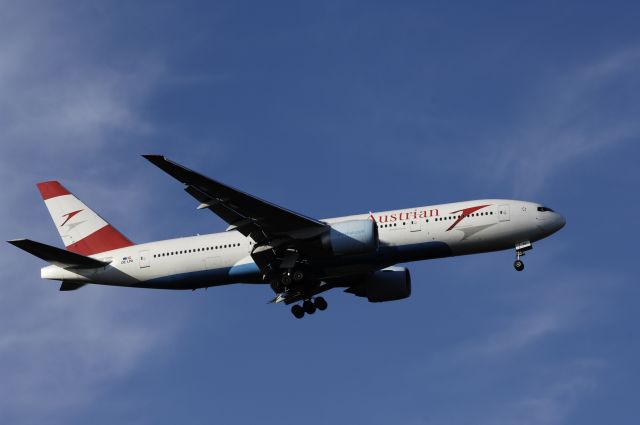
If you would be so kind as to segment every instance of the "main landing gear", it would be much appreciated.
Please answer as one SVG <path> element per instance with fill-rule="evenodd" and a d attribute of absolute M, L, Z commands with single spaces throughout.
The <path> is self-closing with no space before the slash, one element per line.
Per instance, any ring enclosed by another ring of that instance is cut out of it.
<path fill-rule="evenodd" d="M 277 277 L 271 281 L 271 287 L 275 293 L 279 293 L 285 291 L 286 289 L 294 284 L 298 284 L 302 282 L 305 277 L 304 273 L 299 270 L 288 270 L 282 273 L 279 277 Z"/>
<path fill-rule="evenodd" d="M 304 278 L 305 277 L 303 272 L 299 270 L 290 270 L 284 273 L 283 273 L 280 280 L 282 284 L 286 287 L 291 285 L 293 283 L 297 283 L 301 282 Z"/>
<path fill-rule="evenodd" d="M 301 304 L 296 304 L 291 307 L 291 311 L 294 316 L 299 319 L 303 318 L 305 314 L 312 315 L 318 310 L 323 311 L 328 307 L 326 300 L 322 297 L 317 297 L 313 299 L 307 299 Z"/>
<path fill-rule="evenodd" d="M 525 251 L 531 250 L 533 247 L 529 240 L 515 245 L 516 253 L 516 259 L 514 262 L 514 266 L 515 270 L 519 272 L 524 270 L 524 262 L 520 258 L 525 255 Z"/>

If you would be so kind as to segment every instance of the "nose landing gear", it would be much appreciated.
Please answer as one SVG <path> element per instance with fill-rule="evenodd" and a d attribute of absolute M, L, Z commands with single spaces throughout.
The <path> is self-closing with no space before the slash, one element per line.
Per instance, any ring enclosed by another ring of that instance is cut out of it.
<path fill-rule="evenodd" d="M 524 270 L 524 262 L 519 259 L 517 259 L 514 263 L 514 267 L 516 271 L 520 271 Z"/>
<path fill-rule="evenodd" d="M 531 250 L 533 247 L 529 240 L 524 242 L 519 243 L 515 245 L 516 253 L 516 259 L 514 265 L 515 270 L 519 272 L 524 270 L 524 262 L 520 258 L 525 255 L 525 251 Z"/>
<path fill-rule="evenodd" d="M 312 316 L 317 310 L 324 311 L 328 306 L 326 300 L 322 297 L 317 297 L 314 299 L 309 299 L 305 300 L 302 304 L 296 304 L 291 307 L 291 313 L 298 319 L 304 318 L 305 313 Z"/>

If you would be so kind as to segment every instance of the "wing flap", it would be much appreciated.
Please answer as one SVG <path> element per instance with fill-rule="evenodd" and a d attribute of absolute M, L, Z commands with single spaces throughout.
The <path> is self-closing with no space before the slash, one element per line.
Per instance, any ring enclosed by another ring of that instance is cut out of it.
<path fill-rule="evenodd" d="M 75 253 L 28 239 L 16 239 L 7 242 L 27 252 L 52 264 L 64 268 L 87 269 L 106 267 L 109 263 Z"/>
<path fill-rule="evenodd" d="M 310 288 L 306 288 L 306 291 L 293 290 L 281 293 L 277 293 L 274 298 L 267 302 L 267 304 L 278 303 L 284 302 L 286 306 L 319 294 L 329 290 L 335 287 L 334 285 L 325 281 L 321 281 L 317 286 Z"/>

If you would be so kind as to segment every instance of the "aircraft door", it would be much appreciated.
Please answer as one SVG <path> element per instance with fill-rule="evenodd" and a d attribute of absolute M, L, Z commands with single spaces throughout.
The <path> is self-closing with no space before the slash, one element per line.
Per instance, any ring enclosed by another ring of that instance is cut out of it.
<path fill-rule="evenodd" d="M 412 219 L 410 223 L 410 231 L 413 232 L 417 232 L 422 230 L 422 220 L 418 219 Z"/>
<path fill-rule="evenodd" d="M 146 268 L 150 266 L 150 260 L 149 251 L 145 250 L 144 251 L 140 251 L 139 256 L 139 262 L 140 268 Z"/>
<path fill-rule="evenodd" d="M 500 222 L 509 221 L 510 219 L 510 210 L 509 205 L 499 205 L 498 208 L 498 217 Z"/>

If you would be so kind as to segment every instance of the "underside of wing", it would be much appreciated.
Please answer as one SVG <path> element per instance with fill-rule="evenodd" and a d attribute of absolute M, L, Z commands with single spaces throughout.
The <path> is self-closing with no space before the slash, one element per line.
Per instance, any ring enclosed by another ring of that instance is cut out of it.
<path fill-rule="evenodd" d="M 283 237 L 297 239 L 302 239 L 316 236 L 325 230 L 327 225 L 322 222 L 279 206 L 246 193 L 200 174 L 168 159 L 161 155 L 143 155 L 146 159 L 185 185 L 185 191 L 195 198 L 200 202 L 199 209 L 209 209 L 230 225 L 230 229 L 237 230 L 246 236 L 250 236 L 258 243 Z"/>

